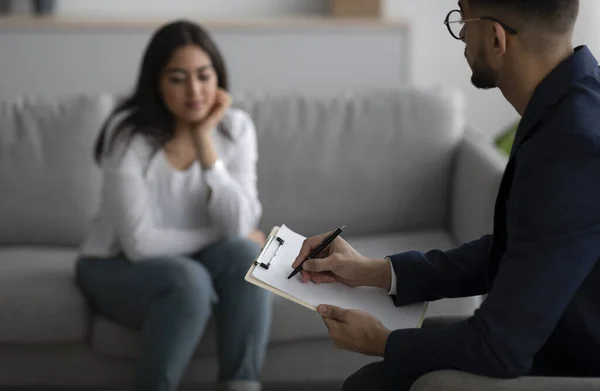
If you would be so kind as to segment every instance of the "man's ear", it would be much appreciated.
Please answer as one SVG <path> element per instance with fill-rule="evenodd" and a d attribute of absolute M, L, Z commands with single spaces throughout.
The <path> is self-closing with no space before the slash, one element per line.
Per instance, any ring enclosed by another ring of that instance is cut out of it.
<path fill-rule="evenodd" d="M 492 23 L 492 27 L 494 35 L 494 50 L 496 54 L 501 56 L 505 54 L 507 49 L 507 35 L 505 29 L 497 22 Z"/>

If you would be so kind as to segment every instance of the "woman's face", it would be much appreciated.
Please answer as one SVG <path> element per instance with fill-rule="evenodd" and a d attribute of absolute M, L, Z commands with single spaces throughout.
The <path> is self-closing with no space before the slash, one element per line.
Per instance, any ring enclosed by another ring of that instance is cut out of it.
<path fill-rule="evenodd" d="M 189 44 L 176 50 L 167 64 L 161 76 L 160 83 L 160 93 L 164 103 L 178 122 L 191 123 L 201 122 L 207 116 L 214 104 L 218 86 L 218 80 L 209 55 L 197 46 Z"/>

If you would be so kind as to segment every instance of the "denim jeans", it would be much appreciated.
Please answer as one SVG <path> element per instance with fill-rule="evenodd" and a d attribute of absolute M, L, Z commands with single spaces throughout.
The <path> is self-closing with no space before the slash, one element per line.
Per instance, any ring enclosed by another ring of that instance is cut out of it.
<path fill-rule="evenodd" d="M 136 372 L 136 390 L 153 391 L 170 391 L 176 389 L 194 353 L 198 342 L 213 311 L 217 326 L 217 339 L 220 386 L 226 390 L 260 390 L 259 377 L 268 341 L 271 316 L 271 297 L 268 292 L 248 283 L 244 279 L 245 274 L 260 250 L 259 245 L 249 240 L 239 238 L 216 243 L 191 256 L 180 256 L 147 260 L 139 263 L 132 263 L 124 257 L 107 259 L 83 258 L 78 261 L 76 274 L 78 285 L 94 310 L 109 319 L 126 327 L 141 329 L 141 343 Z"/>

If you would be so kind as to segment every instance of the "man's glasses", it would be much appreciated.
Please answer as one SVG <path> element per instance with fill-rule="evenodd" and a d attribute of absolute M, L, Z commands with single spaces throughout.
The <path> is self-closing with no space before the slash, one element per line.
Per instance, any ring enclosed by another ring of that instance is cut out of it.
<path fill-rule="evenodd" d="M 464 40 L 464 31 L 465 23 L 486 20 L 490 20 L 500 24 L 504 28 L 506 32 L 513 35 L 518 34 L 518 31 L 495 18 L 487 16 L 469 19 L 462 19 L 462 12 L 459 10 L 453 10 L 448 13 L 444 22 L 448 29 L 448 30 L 453 37 L 458 40 Z"/>

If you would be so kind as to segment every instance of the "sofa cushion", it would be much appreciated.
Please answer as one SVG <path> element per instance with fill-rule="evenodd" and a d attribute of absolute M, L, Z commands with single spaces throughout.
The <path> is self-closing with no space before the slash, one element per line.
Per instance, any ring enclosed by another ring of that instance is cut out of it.
<path fill-rule="evenodd" d="M 320 317 L 314 312 L 277 296 L 273 298 L 274 304 L 270 342 L 274 344 L 313 339 L 326 338 L 327 331 Z M 139 345 L 138 331 L 124 327 L 112 322 L 101 316 L 95 315 L 93 319 L 92 336 L 91 340 L 92 346 L 96 351 L 110 356 L 131 358 L 135 357 Z M 196 353 L 196 357 L 212 356 L 216 354 L 216 328 L 214 320 L 211 320 L 199 345 Z"/>
<path fill-rule="evenodd" d="M 85 237 L 87 224 L 97 205 L 101 182 L 100 173 L 93 163 L 92 152 L 95 137 L 113 105 L 113 99 L 107 96 L 90 97 L 81 95 L 54 99 L 24 98 L 0 102 L 0 190 L 0 245 L 31 245 L 76 246 Z"/>
<path fill-rule="evenodd" d="M 327 330 L 318 314 L 294 303 L 278 296 L 274 296 L 274 304 L 270 343 L 274 345 L 278 344 L 328 338 Z M 447 248 L 452 246 L 452 239 L 444 231 L 429 231 L 416 233 L 398 234 L 388 234 L 379 236 L 353 237 L 347 238 L 358 250 L 371 257 L 383 257 L 391 253 L 411 249 Z M 94 316 L 91 341 L 94 349 L 104 354 L 120 357 L 135 357 L 139 341 L 137 331 L 125 328 L 111 322 L 100 316 Z M 216 351 L 215 340 L 215 324 L 211 321 L 198 347 L 196 356 L 205 356 L 214 355 Z"/>
<path fill-rule="evenodd" d="M 330 230 L 335 225 L 346 224 L 354 235 L 388 232 L 402 232 L 446 227 L 453 155 L 463 135 L 464 121 L 460 94 L 436 89 L 420 90 L 407 88 L 398 90 L 364 90 L 332 96 L 314 96 L 290 93 L 257 93 L 236 95 L 235 105 L 247 111 L 255 122 L 259 145 L 258 178 L 259 193 L 265 207 L 261 227 L 269 231 L 273 225 L 285 224 L 308 236 Z"/>
<path fill-rule="evenodd" d="M 68 249 L 44 248 L 1 248 L 0 253 L 0 343 L 21 344 L 59 344 L 84 342 L 88 333 L 89 315 L 85 300 L 74 283 L 74 262 L 76 258 L 76 251 Z"/>

